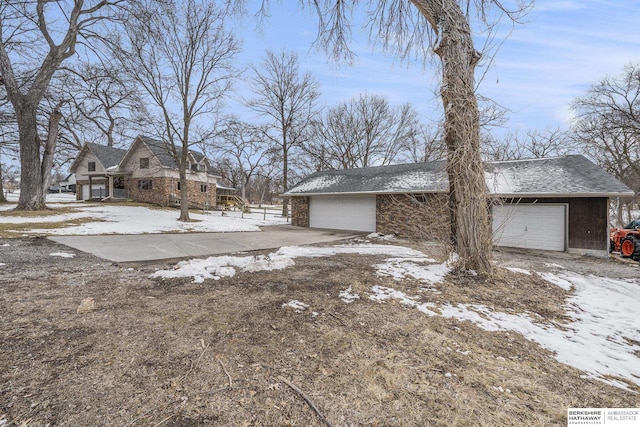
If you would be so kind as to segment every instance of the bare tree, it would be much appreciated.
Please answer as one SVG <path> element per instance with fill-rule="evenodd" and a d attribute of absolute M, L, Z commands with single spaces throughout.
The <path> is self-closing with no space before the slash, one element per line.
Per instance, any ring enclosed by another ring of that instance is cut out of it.
<path fill-rule="evenodd" d="M 319 84 L 308 71 L 301 75 L 297 55 L 293 53 L 282 52 L 278 54 L 268 51 L 259 67 L 255 65 L 251 67 L 254 75 L 252 82 L 252 90 L 255 97 L 247 101 L 247 106 L 262 117 L 266 118 L 264 136 L 279 153 L 282 164 L 282 183 L 283 191 L 287 192 L 289 181 L 289 162 L 292 152 L 310 139 L 311 125 L 318 111 L 317 104 L 319 96 Z M 282 216 L 288 216 L 288 199 L 283 200 Z"/>
<path fill-rule="evenodd" d="M 573 143 L 565 131 L 558 128 L 551 128 L 549 127 L 542 130 L 531 130 L 527 132 L 527 141 L 526 143 L 527 157 L 536 158 L 540 158 L 560 156 L 568 154 L 574 150 Z"/>
<path fill-rule="evenodd" d="M 404 146 L 403 152 L 408 161 L 414 163 L 441 160 L 446 159 L 446 148 L 443 139 L 443 130 L 441 126 L 431 127 L 423 123 L 419 123 L 416 131 L 412 133 L 410 140 Z"/>
<path fill-rule="evenodd" d="M 418 129 L 417 114 L 410 104 L 406 104 L 398 108 L 393 108 L 385 98 L 378 95 L 363 94 L 329 109 L 324 116 L 315 125 L 313 150 L 308 150 L 328 168 L 348 168 L 365 167 L 373 165 L 386 165 L 392 163 L 415 136 Z"/>
<path fill-rule="evenodd" d="M 490 134 L 483 134 L 481 137 L 481 149 L 482 157 L 488 161 L 497 161 L 518 160 L 525 157 L 525 144 L 522 138 L 517 132 L 512 132 L 496 137 Z"/>
<path fill-rule="evenodd" d="M 263 131 L 235 118 L 230 118 L 225 125 L 224 129 L 220 132 L 220 142 L 216 147 L 220 154 L 228 160 L 225 163 L 229 169 L 235 171 L 239 175 L 241 188 L 241 196 L 244 201 L 247 197 L 247 191 L 251 178 L 259 172 L 267 153 L 262 135 Z"/>
<path fill-rule="evenodd" d="M 106 13 L 120 0 L 84 0 L 62 1 L 37 0 L 18 2 L 3 2 L 0 6 L 0 73 L 10 101 L 15 110 L 19 132 L 21 168 L 21 192 L 17 208 L 21 210 L 38 210 L 46 208 L 43 189 L 44 184 L 42 152 L 45 141 L 50 141 L 55 135 L 49 134 L 43 138 L 39 135 L 37 121 L 37 110 L 55 73 L 63 62 L 75 54 L 78 41 L 95 23 L 106 18 Z M 57 119 L 53 117 L 47 129 L 51 131 Z"/>
<path fill-rule="evenodd" d="M 7 157 L 11 159 L 17 156 L 17 146 L 18 134 L 16 126 L 15 114 L 6 96 L 4 92 L 0 97 L 0 202 L 7 202 L 4 191 L 4 181 L 5 177 L 10 176 L 13 168 L 11 162 L 7 161 Z"/>
<path fill-rule="evenodd" d="M 577 144 L 581 146 L 585 153 L 611 174 L 637 192 L 640 191 L 640 65 L 630 64 L 625 67 L 620 75 L 606 78 L 590 87 L 586 94 L 574 101 L 573 106 L 576 116 L 572 126 L 573 134 Z M 618 220 L 622 221 L 623 205 L 619 204 Z"/>
<path fill-rule="evenodd" d="M 356 4 L 365 4 L 369 9 L 369 23 L 370 33 L 376 40 L 382 40 L 383 47 L 395 51 L 404 58 L 414 53 L 421 56 L 434 52 L 439 59 L 442 69 L 441 97 L 444 109 L 444 139 L 447 149 L 447 169 L 449 181 L 449 202 L 452 245 L 459 255 L 459 267 L 474 270 L 482 276 L 492 273 L 491 260 L 492 236 L 487 201 L 487 194 L 480 152 L 480 120 L 476 95 L 474 71 L 482 56 L 474 46 L 471 29 L 471 23 L 474 16 L 486 28 L 491 27 L 490 18 L 505 15 L 514 21 L 527 9 L 521 0 L 513 0 L 516 4 L 513 10 L 507 9 L 499 0 L 413 0 L 406 2 L 389 0 L 361 3 L 353 1 L 309 0 L 308 5 L 318 12 L 320 29 L 318 42 L 336 57 L 349 58 L 350 12 Z M 497 7 L 497 13 L 488 10 L 489 5 Z"/>
<path fill-rule="evenodd" d="M 112 64 L 96 64 L 81 62 L 72 68 L 67 68 L 67 78 L 62 89 L 66 93 L 66 97 L 69 101 L 63 110 L 63 119 L 62 126 L 64 130 L 60 135 L 65 137 L 65 142 L 75 146 L 80 149 L 85 141 L 92 141 L 112 147 L 120 145 L 125 141 L 130 141 L 137 135 L 143 132 L 142 128 L 147 116 L 145 105 L 135 83 L 126 81 L 126 74 L 121 73 L 119 69 Z"/>
<path fill-rule="evenodd" d="M 558 128 L 546 128 L 542 130 L 533 129 L 528 130 L 524 136 L 520 133 L 516 132 L 507 133 L 499 137 L 494 137 L 487 134 L 483 135 L 482 142 L 482 150 L 483 158 L 490 161 L 500 161 L 539 158 L 552 157 L 565 155 L 575 151 L 574 143 L 566 132 Z"/>
<path fill-rule="evenodd" d="M 209 119 L 213 124 L 222 102 L 229 92 L 238 73 L 231 62 L 239 51 L 239 42 L 224 26 L 225 12 L 216 8 L 215 4 L 204 0 L 187 0 L 179 3 L 150 1 L 146 6 L 136 9 L 129 19 L 124 38 L 114 40 L 113 46 L 116 50 L 116 56 L 125 71 L 143 90 L 161 118 L 160 122 L 168 151 L 178 166 L 179 171 L 181 207 L 179 221 L 189 221 L 187 174 L 190 147 L 208 138 L 203 136 L 209 129 L 197 128 L 197 120 Z M 194 137 L 194 133 L 199 133 L 199 137 Z"/>

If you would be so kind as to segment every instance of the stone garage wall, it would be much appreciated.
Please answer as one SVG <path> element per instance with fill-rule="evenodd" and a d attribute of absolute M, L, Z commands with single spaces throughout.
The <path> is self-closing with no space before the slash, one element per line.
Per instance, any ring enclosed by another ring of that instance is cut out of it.
<path fill-rule="evenodd" d="M 291 221 L 292 225 L 302 227 L 309 227 L 309 197 L 305 196 L 303 197 L 291 197 Z"/>
<path fill-rule="evenodd" d="M 376 207 L 377 213 L 376 226 L 377 232 L 384 234 L 396 234 L 397 236 L 423 240 L 444 241 L 448 239 L 449 229 L 448 200 L 446 194 L 412 194 L 378 195 L 376 199 Z"/>

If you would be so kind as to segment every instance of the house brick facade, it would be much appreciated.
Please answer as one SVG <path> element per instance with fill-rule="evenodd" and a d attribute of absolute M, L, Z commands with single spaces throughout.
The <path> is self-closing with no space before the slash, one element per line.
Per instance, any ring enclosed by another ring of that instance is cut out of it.
<path fill-rule="evenodd" d="M 109 197 L 116 199 L 126 199 L 163 206 L 176 205 L 180 200 L 179 168 L 166 143 L 143 136 L 138 136 L 128 150 L 119 149 L 88 143 L 83 148 L 72 165 L 71 172 L 77 176 L 77 200 L 102 199 Z M 209 160 L 202 154 L 189 151 L 187 170 L 187 197 L 190 207 L 205 208 L 216 206 L 216 188 L 218 176 L 211 168 Z"/>
<path fill-rule="evenodd" d="M 129 178 L 125 180 L 125 185 L 129 190 L 130 197 L 132 200 L 164 206 L 170 205 L 180 198 L 179 181 L 177 178 L 167 177 L 146 177 L 144 178 Z M 187 184 L 188 199 L 190 203 L 200 207 L 207 206 L 214 207 L 216 204 L 216 190 L 215 185 L 208 184 L 205 182 L 189 180 Z"/>

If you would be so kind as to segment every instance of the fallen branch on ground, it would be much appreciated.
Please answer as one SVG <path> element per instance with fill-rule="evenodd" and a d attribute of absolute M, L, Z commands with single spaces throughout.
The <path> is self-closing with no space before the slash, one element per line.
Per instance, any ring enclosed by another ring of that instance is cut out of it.
<path fill-rule="evenodd" d="M 230 390 L 232 387 L 232 378 L 231 376 L 225 367 L 225 366 L 218 356 L 216 356 L 217 361 L 218 361 L 222 368 L 225 374 L 227 375 L 229 384 L 228 387 Z"/>
<path fill-rule="evenodd" d="M 332 425 L 325 417 L 322 413 L 306 394 L 296 386 L 292 383 L 283 377 L 278 375 L 278 379 L 287 385 L 302 397 L 305 401 L 316 413 L 324 423 L 328 427 L 332 427 Z"/>

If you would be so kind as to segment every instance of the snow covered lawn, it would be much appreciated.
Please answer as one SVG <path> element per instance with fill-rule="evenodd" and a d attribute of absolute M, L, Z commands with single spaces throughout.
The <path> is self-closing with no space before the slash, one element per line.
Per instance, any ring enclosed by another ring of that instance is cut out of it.
<path fill-rule="evenodd" d="M 6 230 L 10 224 L 16 224 L 16 234 L 81 235 L 166 233 L 173 232 L 218 232 L 259 231 L 259 226 L 286 223 L 286 219 L 273 214 L 266 214 L 266 220 L 262 211 L 244 215 L 240 212 L 225 211 L 224 215 L 219 211 L 211 211 L 205 214 L 195 210 L 190 213 L 191 222 L 186 223 L 177 221 L 179 214 L 176 209 L 167 209 L 121 204 L 102 204 L 75 202 L 69 194 L 47 195 L 48 205 L 52 209 L 65 208 L 63 213 L 57 214 L 50 212 L 46 215 L 36 216 L 26 216 L 12 215 L 8 211 L 14 208 L 15 204 L 7 204 L 0 206 L 0 211 L 5 211 L 0 217 L 0 224 L 4 224 Z M 41 223 L 56 224 L 56 227 L 46 228 L 28 228 L 29 223 L 36 224 Z M 80 221 L 82 224 L 63 224 L 70 221 Z"/>
<path fill-rule="evenodd" d="M 192 277 L 194 282 L 200 283 L 208 279 L 217 280 L 235 275 L 237 269 L 248 272 L 282 269 L 295 265 L 295 259 L 301 257 L 326 257 L 343 254 L 381 255 L 387 259 L 372 266 L 379 276 L 391 277 L 399 281 L 408 278 L 420 283 L 413 296 L 389 287 L 372 286 L 366 295 L 355 295 L 350 286 L 340 291 L 340 297 L 346 304 L 361 304 L 367 300 L 379 303 L 394 300 L 427 316 L 440 316 L 474 324 L 487 331 L 513 331 L 553 352 L 558 361 L 583 371 L 584 375 L 624 389 L 629 389 L 626 381 L 640 385 L 640 317 L 637 312 L 640 305 L 640 288 L 638 280 L 625 281 L 570 272 L 558 264 L 548 264 L 552 272 L 541 273 L 510 267 L 511 272 L 528 276 L 537 274 L 545 280 L 569 292 L 565 305 L 565 314 L 569 321 L 561 324 L 534 313 L 506 313 L 478 304 L 448 304 L 431 302 L 429 296 L 438 291 L 437 287 L 449 271 L 448 263 L 440 264 L 418 251 L 401 246 L 365 243 L 327 247 L 285 247 L 267 256 L 227 256 L 181 262 L 174 269 L 156 271 L 151 278 Z M 307 307 L 304 301 L 297 301 L 296 309 Z"/>

